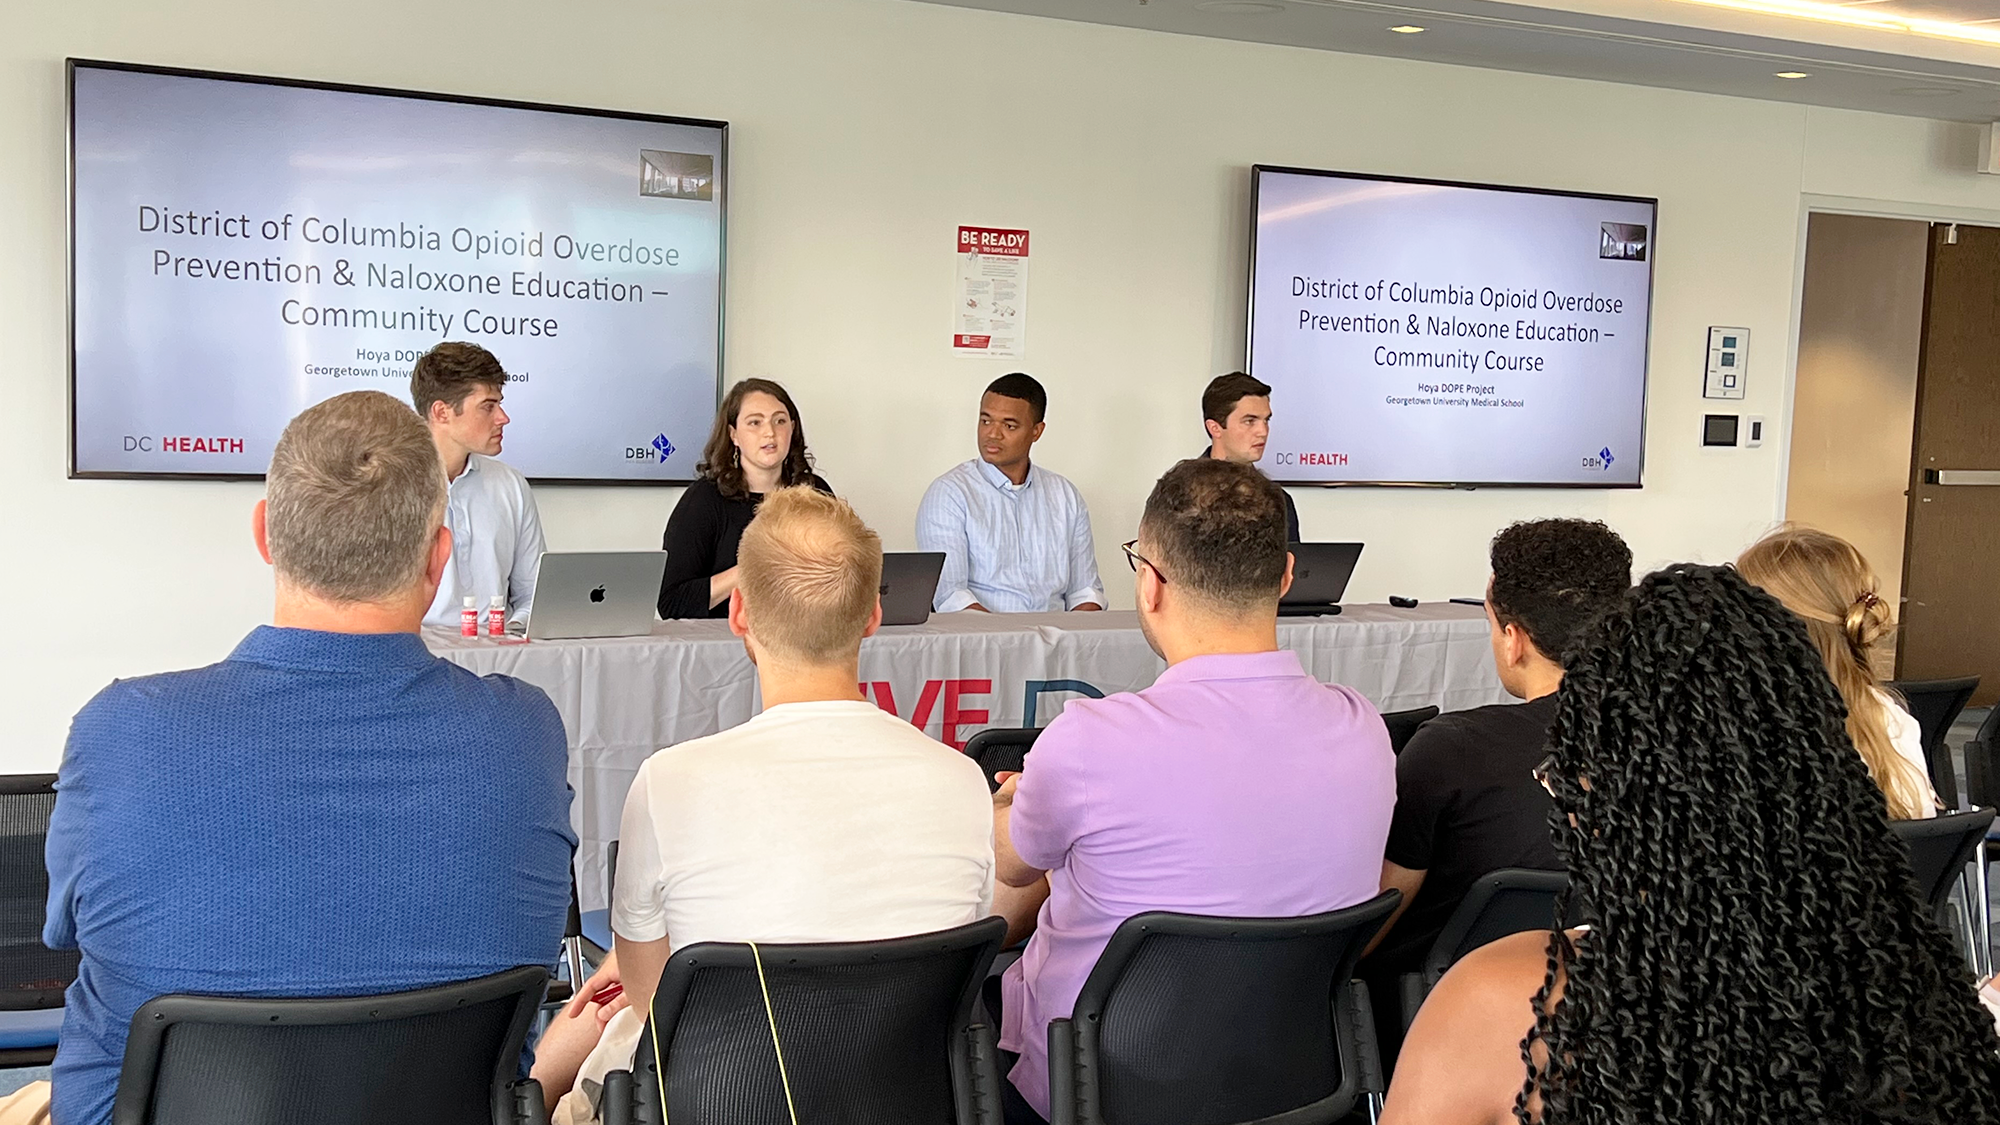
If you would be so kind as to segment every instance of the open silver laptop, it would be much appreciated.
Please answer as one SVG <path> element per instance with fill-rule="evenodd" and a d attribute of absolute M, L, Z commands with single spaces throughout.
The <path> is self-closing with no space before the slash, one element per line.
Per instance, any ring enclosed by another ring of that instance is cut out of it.
<path fill-rule="evenodd" d="M 885 552 L 880 591 L 884 625 L 922 624 L 928 621 L 945 558 L 943 552 Z"/>
<path fill-rule="evenodd" d="M 540 558 L 535 594 L 527 625 L 528 638 L 540 640 L 641 635 L 651 632 L 666 560 L 665 551 L 616 551 L 612 552 L 544 552 Z"/>

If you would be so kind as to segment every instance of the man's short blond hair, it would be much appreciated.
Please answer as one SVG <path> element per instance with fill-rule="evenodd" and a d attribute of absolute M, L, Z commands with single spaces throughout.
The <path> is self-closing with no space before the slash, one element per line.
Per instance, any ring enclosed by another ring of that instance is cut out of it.
<path fill-rule="evenodd" d="M 338 395 L 304 411 L 290 422 L 276 444 L 267 476 L 267 539 L 273 565 L 281 578 L 323 598 L 338 602 L 384 602 L 422 581 L 431 546 L 443 513 L 447 486 L 436 448 L 425 424 L 408 405 L 379 391 L 359 391 Z"/>
<path fill-rule="evenodd" d="M 739 548 L 740 582 L 748 623 L 759 645 L 781 656 L 819 665 L 854 658 L 878 599 L 882 567 L 881 540 L 845 502 L 808 486 L 779 489 L 766 496 L 742 537 Z"/>

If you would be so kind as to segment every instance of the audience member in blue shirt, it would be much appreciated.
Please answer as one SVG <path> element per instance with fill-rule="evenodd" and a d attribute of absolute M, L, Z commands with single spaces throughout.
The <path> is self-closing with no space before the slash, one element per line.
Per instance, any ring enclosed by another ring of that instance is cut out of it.
<path fill-rule="evenodd" d="M 450 555 L 450 534 L 440 526 L 446 486 L 430 436 L 409 406 L 374 391 L 333 397 L 293 419 L 278 443 L 254 521 L 259 548 L 276 569 L 275 625 L 254 630 L 223 663 L 111 684 L 74 718 L 46 849 L 51 882 L 45 942 L 82 951 L 52 1074 L 54 1120 L 65 1125 L 98 1125 L 109 1120 L 130 1019 L 145 1000 L 167 993 L 297 996 L 374 994 L 433 985 L 556 960 L 567 910 L 572 850 L 564 727 L 542 691 L 504 676 L 479 677 L 430 655 L 416 632 Z"/>

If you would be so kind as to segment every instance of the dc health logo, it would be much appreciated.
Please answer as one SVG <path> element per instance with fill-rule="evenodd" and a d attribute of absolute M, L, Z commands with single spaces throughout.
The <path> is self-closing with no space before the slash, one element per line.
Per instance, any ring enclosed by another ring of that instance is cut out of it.
<path fill-rule="evenodd" d="M 652 448 L 658 452 L 660 461 L 665 462 L 675 451 L 675 446 L 663 433 L 654 438 L 651 444 Z"/>

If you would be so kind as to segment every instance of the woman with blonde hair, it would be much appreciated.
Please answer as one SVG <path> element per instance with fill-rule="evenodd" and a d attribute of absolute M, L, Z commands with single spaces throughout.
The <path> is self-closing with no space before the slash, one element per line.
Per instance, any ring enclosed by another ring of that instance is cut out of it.
<path fill-rule="evenodd" d="M 1786 524 L 1747 549 L 1735 565 L 1744 578 L 1770 593 L 1803 622 L 1846 706 L 1848 734 L 1886 800 L 1889 814 L 1893 819 L 1919 819 L 1935 815 L 1939 804 L 1929 780 L 1919 724 L 1883 686 L 1875 667 L 1876 645 L 1894 630 L 1893 612 L 1877 591 L 1878 581 L 1867 561 L 1853 545 L 1836 536 L 1804 526 Z"/>

